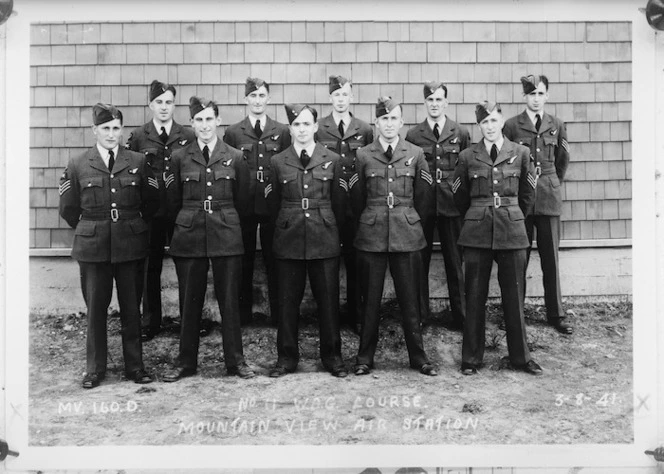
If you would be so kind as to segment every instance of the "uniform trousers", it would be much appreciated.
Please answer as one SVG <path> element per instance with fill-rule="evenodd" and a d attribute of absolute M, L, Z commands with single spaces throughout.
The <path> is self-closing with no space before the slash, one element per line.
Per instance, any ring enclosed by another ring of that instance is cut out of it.
<path fill-rule="evenodd" d="M 441 245 L 451 310 L 453 320 L 457 323 L 463 323 L 466 313 L 465 290 L 463 267 L 463 257 L 462 250 L 457 243 L 463 224 L 463 220 L 461 216 L 448 217 L 439 215 L 426 221 L 423 228 L 427 245 L 422 251 L 424 268 L 422 286 L 423 290 L 422 295 L 423 317 L 429 317 L 429 272 L 433 249 L 434 227 L 437 227 Z"/>
<path fill-rule="evenodd" d="M 253 285 L 254 263 L 256 251 L 257 229 L 259 228 L 261 247 L 267 278 L 268 296 L 272 323 L 277 324 L 279 311 L 277 291 L 278 285 L 278 280 L 275 269 L 275 262 L 272 249 L 272 244 L 274 233 L 274 225 L 268 217 L 253 216 L 241 217 L 242 238 L 245 252 L 242 258 L 242 280 L 240 292 L 240 312 L 242 324 L 250 322 L 252 317 L 253 295 Z"/>
<path fill-rule="evenodd" d="M 195 258 L 173 257 L 180 289 L 181 323 L 180 348 L 176 366 L 196 370 L 200 338 L 199 331 L 207 287 L 207 279 L 210 262 L 212 267 L 214 292 L 219 305 L 225 364 L 227 368 L 237 367 L 244 362 L 238 300 L 240 275 L 242 264 L 242 255 L 221 257 L 201 257 Z"/>
<path fill-rule="evenodd" d="M 528 237 L 531 246 L 533 240 L 534 228 L 537 227 L 537 247 L 540 257 L 543 276 L 544 297 L 548 320 L 553 321 L 566 317 L 563 309 L 560 284 L 559 263 L 560 221 L 560 216 L 536 215 L 527 216 L 525 223 Z M 532 247 L 527 249 L 527 264 L 528 264 Z"/>
<path fill-rule="evenodd" d="M 144 367 L 142 359 L 142 345 L 140 337 L 140 316 L 136 291 L 138 286 L 137 281 L 143 260 L 134 260 L 126 262 L 117 263 L 103 262 L 79 262 L 81 286 L 84 300 L 87 306 L 86 373 L 105 373 L 107 366 L 107 312 L 111 301 L 113 288 L 113 280 L 115 280 L 121 320 L 121 332 L 125 373 L 131 373 Z"/>
<path fill-rule="evenodd" d="M 357 250 L 357 258 L 363 309 L 362 313 L 359 350 L 356 360 L 356 364 L 365 364 L 372 367 L 374 362 L 374 356 L 378 342 L 380 318 L 379 313 L 383 292 L 385 275 L 388 263 L 394 283 L 397 298 L 402 316 L 402 324 L 411 367 L 419 369 L 422 365 L 429 362 L 424 350 L 420 316 L 421 279 L 420 275 L 423 271 L 421 251 L 403 252 L 368 252 Z"/>
<path fill-rule="evenodd" d="M 299 361 L 298 332 L 299 309 L 304 295 L 307 273 L 314 299 L 316 300 L 320 334 L 320 357 L 326 370 L 331 370 L 343 367 L 339 323 L 339 258 L 329 258 L 308 260 L 276 259 L 276 272 L 280 281 L 279 294 L 280 319 L 278 323 L 277 343 L 278 357 L 277 365 L 285 368 L 290 371 L 294 371 Z"/>
<path fill-rule="evenodd" d="M 140 279 L 139 295 L 142 299 L 143 326 L 157 331 L 161 327 L 162 321 L 161 278 L 165 248 L 173 234 L 174 224 L 173 220 L 165 216 L 158 216 L 152 218 L 150 222 L 149 253 L 147 260 L 147 269 L 143 278 Z"/>
<path fill-rule="evenodd" d="M 340 229 L 340 238 L 342 246 L 342 253 L 346 274 L 347 313 L 345 317 L 345 322 L 353 327 L 358 323 L 361 312 L 361 308 L 359 290 L 359 283 L 357 277 L 357 259 L 355 247 L 353 245 L 357 228 L 355 220 L 349 217 Z"/>
<path fill-rule="evenodd" d="M 485 308 L 488 292 L 492 266 L 494 261 L 498 264 L 498 280 L 501 292 L 502 306 L 506 327 L 508 349 L 510 361 L 516 366 L 522 366 L 530 360 L 530 354 L 527 345 L 523 308 L 526 261 L 526 249 L 508 250 L 499 250 L 465 247 L 464 252 L 467 312 L 464 327 L 462 350 L 462 362 L 474 366 L 479 366 L 483 360 L 485 345 Z"/>

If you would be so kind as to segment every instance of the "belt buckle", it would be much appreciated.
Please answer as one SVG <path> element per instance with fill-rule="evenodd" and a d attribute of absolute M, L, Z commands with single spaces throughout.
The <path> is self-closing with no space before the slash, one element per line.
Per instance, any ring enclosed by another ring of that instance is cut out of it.
<path fill-rule="evenodd" d="M 387 197 L 387 204 L 389 209 L 393 209 L 394 207 L 395 202 L 393 193 L 391 191 Z"/>
<path fill-rule="evenodd" d="M 305 197 L 306 198 L 302 198 L 301 203 L 302 209 L 304 210 L 308 210 L 309 208 L 309 199 Z"/>
<path fill-rule="evenodd" d="M 436 169 L 436 180 L 442 180 L 443 176 L 442 170 L 438 169 Z"/>
<path fill-rule="evenodd" d="M 257 180 L 261 183 L 265 182 L 264 181 L 264 171 L 260 170 L 259 169 L 256 173 Z"/>
<path fill-rule="evenodd" d="M 117 222 L 119 218 L 119 214 L 117 209 L 113 208 L 115 209 L 111 209 L 111 213 L 110 211 L 112 221 L 115 222 Z"/>
<path fill-rule="evenodd" d="M 212 211 L 211 206 L 211 202 L 210 200 L 206 200 L 202 203 L 204 204 L 204 209 L 205 211 L 211 213 Z"/>
<path fill-rule="evenodd" d="M 493 199 L 493 205 L 496 209 L 501 207 L 501 197 L 499 196 L 494 196 Z"/>
<path fill-rule="evenodd" d="M 541 175 L 542 171 L 541 166 L 540 167 L 539 165 L 535 167 L 535 175 L 537 178 Z"/>

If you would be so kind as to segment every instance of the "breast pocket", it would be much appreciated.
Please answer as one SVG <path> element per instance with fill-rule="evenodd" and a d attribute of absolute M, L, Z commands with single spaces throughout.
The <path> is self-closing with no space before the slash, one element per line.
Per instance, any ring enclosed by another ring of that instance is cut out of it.
<path fill-rule="evenodd" d="M 334 176 L 332 166 L 329 166 L 326 170 L 321 167 L 317 167 L 312 170 L 312 177 L 314 178 L 315 188 L 316 197 L 321 198 L 328 198 L 329 200 L 331 186 Z"/>
<path fill-rule="evenodd" d="M 320 143 L 327 148 L 333 151 L 336 151 L 337 141 L 327 140 L 324 140 L 320 141 Z"/>
<path fill-rule="evenodd" d="M 199 183 L 200 181 L 200 172 L 186 172 L 181 174 L 182 194 L 184 200 L 195 200 L 200 199 Z"/>
<path fill-rule="evenodd" d="M 90 207 L 103 204 L 104 200 L 104 193 L 103 176 L 90 176 L 79 179 L 81 202 L 82 208 Z"/>
<path fill-rule="evenodd" d="M 272 155 L 276 154 L 280 151 L 280 147 L 279 143 L 276 143 L 272 142 L 270 143 L 266 143 L 265 147 L 266 151 L 266 155 L 265 157 L 269 159 Z"/>
<path fill-rule="evenodd" d="M 245 159 L 251 158 L 254 145 L 251 143 L 244 143 L 239 145 L 239 150 L 243 152 L 243 155 Z"/>
<path fill-rule="evenodd" d="M 403 168 L 395 168 L 396 180 L 396 189 L 399 194 L 403 196 L 410 197 L 413 193 L 413 182 L 416 174 L 415 167 L 405 167 Z"/>
<path fill-rule="evenodd" d="M 458 160 L 458 156 L 460 152 L 460 146 L 457 144 L 450 145 L 443 145 L 443 153 L 446 158 L 449 162 L 444 165 L 451 168 L 455 166 Z"/>
<path fill-rule="evenodd" d="M 162 154 L 159 149 L 153 148 L 148 148 L 143 151 L 146 161 L 147 164 L 152 167 L 161 159 L 162 159 Z"/>
<path fill-rule="evenodd" d="M 557 135 L 553 136 L 549 133 L 543 136 L 543 140 L 546 151 L 547 151 L 545 155 L 549 161 L 555 161 L 555 154 L 556 148 L 558 144 L 558 140 Z"/>
<path fill-rule="evenodd" d="M 127 208 L 125 207 L 140 206 L 140 176 L 132 176 L 130 177 L 123 177 L 119 178 L 120 184 L 119 195 L 117 198 L 118 204 L 122 207 Z"/>
<path fill-rule="evenodd" d="M 293 171 L 286 173 L 279 177 L 279 183 L 282 189 L 282 198 L 301 198 L 301 193 L 300 186 L 298 186 L 298 175 L 297 171 L 293 170 Z"/>
<path fill-rule="evenodd" d="M 469 172 L 470 186 L 470 193 L 471 197 L 484 197 L 489 196 L 490 191 L 489 186 L 489 169 L 478 169 L 476 170 L 472 170 Z"/>
<path fill-rule="evenodd" d="M 233 195 L 233 186 L 236 179 L 236 170 L 231 167 L 223 167 L 225 168 L 218 169 L 214 171 L 215 186 L 213 187 L 212 194 L 214 199 L 232 199 Z"/>
<path fill-rule="evenodd" d="M 518 143 L 527 147 L 530 148 L 532 143 L 532 137 L 524 136 L 517 138 L 516 143 Z"/>
<path fill-rule="evenodd" d="M 505 185 L 503 191 L 503 195 L 508 196 L 517 196 L 518 194 L 521 172 L 521 168 L 513 166 L 504 170 L 503 174 Z"/>
<path fill-rule="evenodd" d="M 382 168 L 366 168 L 365 171 L 365 178 L 368 194 L 374 196 L 385 196 L 387 192 L 385 188 L 385 170 Z"/>

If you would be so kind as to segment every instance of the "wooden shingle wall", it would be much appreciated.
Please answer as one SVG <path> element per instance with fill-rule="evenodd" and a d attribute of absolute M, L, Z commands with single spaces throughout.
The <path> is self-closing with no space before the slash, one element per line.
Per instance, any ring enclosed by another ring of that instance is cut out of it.
<path fill-rule="evenodd" d="M 422 91 L 423 81 L 440 79 L 448 85 L 450 103 L 446 114 L 469 127 L 474 142 L 481 137 L 474 123 L 474 103 L 486 99 L 499 101 L 507 118 L 524 109 L 519 76 L 542 73 L 550 77 L 550 100 L 546 110 L 567 122 L 572 158 L 564 188 L 563 239 L 592 241 L 631 238 L 631 22 L 378 22 L 361 21 L 355 22 L 256 22 L 33 24 L 31 33 L 30 228 L 30 248 L 70 248 L 73 233 L 58 215 L 58 183 L 69 157 L 94 144 L 91 126 L 91 105 L 99 101 L 112 103 L 124 111 L 126 139 L 132 129 L 148 120 L 147 85 L 155 78 L 178 87 L 176 121 L 188 124 L 187 98 L 196 93 L 219 102 L 224 126 L 244 117 L 243 89 L 246 76 L 259 76 L 271 83 L 272 102 L 268 114 L 285 122 L 283 102 L 303 102 L 315 105 L 323 115 L 330 113 L 327 84 L 329 74 L 342 74 L 353 79 L 355 102 L 352 113 L 370 122 L 377 95 L 390 94 L 404 103 L 405 130 L 425 118 Z"/>

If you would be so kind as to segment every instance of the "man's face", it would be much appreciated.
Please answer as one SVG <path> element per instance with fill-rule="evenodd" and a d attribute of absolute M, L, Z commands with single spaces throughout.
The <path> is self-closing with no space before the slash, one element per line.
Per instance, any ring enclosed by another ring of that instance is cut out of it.
<path fill-rule="evenodd" d="M 484 118 L 478 125 L 483 135 L 484 139 L 490 143 L 494 143 L 498 141 L 502 135 L 502 129 L 504 125 L 504 119 L 502 113 L 495 110 L 491 112 L 491 114 Z"/>
<path fill-rule="evenodd" d="M 313 115 L 310 110 L 304 109 L 293 121 L 289 126 L 291 135 L 294 137 L 295 142 L 304 148 L 308 147 L 314 140 L 314 135 L 318 129 L 318 125 L 315 121 Z"/>
<path fill-rule="evenodd" d="M 254 116 L 262 116 L 265 112 L 266 108 L 270 101 L 270 95 L 265 86 L 262 86 L 256 90 L 245 96 L 245 103 L 248 105 L 250 114 Z"/>
<path fill-rule="evenodd" d="M 538 113 L 542 111 L 549 97 L 548 92 L 544 83 L 540 82 L 535 90 L 534 90 L 528 94 L 524 94 L 527 108 L 533 112 Z"/>
<path fill-rule="evenodd" d="M 347 112 L 351 103 L 353 99 L 351 84 L 347 82 L 340 88 L 334 91 L 330 95 L 330 102 L 332 103 L 334 110 L 338 113 L 343 114 Z"/>
<path fill-rule="evenodd" d="M 428 115 L 431 119 L 435 121 L 444 114 L 444 110 L 448 105 L 448 101 L 442 88 L 438 88 L 434 93 L 430 95 L 425 99 L 425 103 L 427 110 Z"/>
<path fill-rule="evenodd" d="M 192 127 L 198 139 L 205 144 L 210 143 L 215 137 L 217 128 L 221 123 L 221 117 L 216 117 L 212 107 L 207 107 L 196 114 L 191 120 Z"/>
<path fill-rule="evenodd" d="M 172 119 L 175 107 L 173 92 L 169 90 L 154 99 L 150 102 L 149 107 L 152 110 L 154 119 L 158 122 L 165 123 Z"/>
<path fill-rule="evenodd" d="M 92 127 L 93 132 L 99 145 L 108 150 L 115 148 L 120 143 L 120 139 L 122 135 L 122 123 L 119 119 L 115 119 Z"/>
<path fill-rule="evenodd" d="M 398 135 L 400 130 L 404 123 L 402 117 L 402 113 L 401 106 L 397 106 L 390 112 L 376 119 L 376 125 L 379 135 L 389 142 L 393 141 Z"/>

